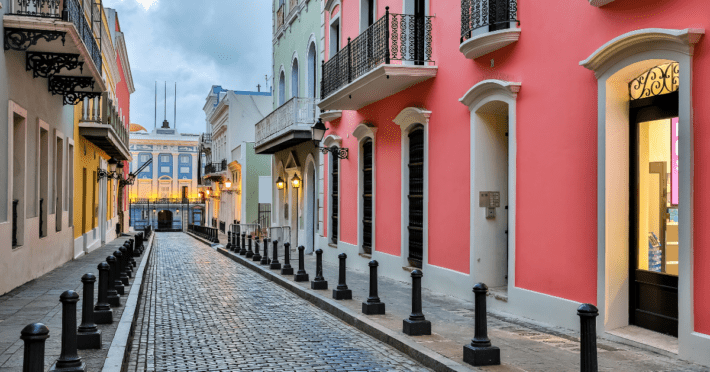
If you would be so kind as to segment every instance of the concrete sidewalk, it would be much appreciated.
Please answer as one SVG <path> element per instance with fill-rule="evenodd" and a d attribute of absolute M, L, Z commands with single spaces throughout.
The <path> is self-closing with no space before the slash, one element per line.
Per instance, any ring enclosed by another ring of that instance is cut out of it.
<path fill-rule="evenodd" d="M 59 357 L 61 349 L 61 331 L 62 307 L 58 297 L 66 290 L 74 290 L 79 294 L 80 300 L 77 304 L 77 324 L 81 324 L 81 316 L 83 296 L 83 285 L 80 279 L 85 273 L 91 273 L 98 277 L 97 266 L 122 245 L 130 237 L 122 236 L 85 256 L 69 262 L 54 270 L 9 292 L 0 297 L 0 372 L 21 370 L 23 363 L 24 343 L 20 338 L 20 332 L 26 325 L 37 322 L 45 324 L 50 331 L 45 347 L 45 369 L 49 368 Z M 79 356 L 87 363 L 87 368 L 93 371 L 101 370 L 125 306 L 113 308 L 114 320 L 113 324 L 97 325 L 102 333 L 102 348 L 93 350 L 79 350 Z M 127 296 L 132 287 L 135 278 L 131 278 L 125 290 Z M 94 291 L 94 301 L 97 296 L 98 279 Z M 125 305 L 125 296 L 121 297 L 121 304 Z"/>
<path fill-rule="evenodd" d="M 462 359 L 462 347 L 471 341 L 474 333 L 474 306 L 472 301 L 465 301 L 423 289 L 423 313 L 432 323 L 432 336 L 409 337 L 402 332 L 402 320 L 407 318 L 411 311 L 411 284 L 384 278 L 379 279 L 379 296 L 386 305 L 386 315 L 367 316 L 364 320 L 372 326 L 363 325 L 356 317 L 361 317 L 361 303 L 367 299 L 369 288 L 369 273 L 347 269 L 347 284 L 353 293 L 353 300 L 336 301 L 332 299 L 332 291 L 338 284 L 338 266 L 325 262 L 323 274 L 329 286 L 327 291 L 312 291 L 309 282 L 294 283 L 291 276 L 281 278 L 309 293 L 308 297 L 315 305 L 331 312 L 347 311 L 349 319 L 355 319 L 350 323 L 364 330 L 374 327 L 386 327 L 397 340 L 391 343 L 413 342 L 453 361 L 469 367 Z M 579 347 L 579 335 L 569 330 L 558 328 L 552 328 L 530 322 L 520 318 L 498 313 L 489 313 L 488 319 L 489 335 L 494 345 L 500 347 L 503 365 L 479 369 L 490 371 L 578 371 L 580 358 Z M 599 369 L 603 371 L 706 371 L 710 369 L 667 356 L 610 341 L 600 339 L 598 345 Z M 315 276 L 315 255 L 306 255 L 305 267 L 312 281 Z M 269 270 L 264 267 L 251 267 L 264 273 L 267 277 L 276 274 L 281 277 L 276 270 Z M 294 248 L 291 255 L 291 265 L 298 270 L 297 252 Z M 326 250 L 323 254 L 338 255 L 338 250 Z M 283 256 L 278 259 L 283 263 Z"/>

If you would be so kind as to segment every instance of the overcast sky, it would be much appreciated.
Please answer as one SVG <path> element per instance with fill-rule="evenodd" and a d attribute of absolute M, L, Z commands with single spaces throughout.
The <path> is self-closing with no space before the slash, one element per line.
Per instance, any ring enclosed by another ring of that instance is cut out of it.
<path fill-rule="evenodd" d="M 177 82 L 177 128 L 182 133 L 202 133 L 205 127 L 205 116 L 202 108 L 211 85 L 220 85 L 227 89 L 256 91 L 258 84 L 265 85 L 265 75 L 271 75 L 271 14 L 272 6 L 269 0 L 103 0 L 104 6 L 116 9 L 121 27 L 125 35 L 132 74 L 136 91 L 131 97 L 130 121 L 153 130 L 155 110 L 154 97 L 155 81 L 158 80 L 158 126 L 163 121 L 164 81 L 168 82 L 168 92 L 167 117 L 173 127 L 174 93 L 174 83 Z"/>

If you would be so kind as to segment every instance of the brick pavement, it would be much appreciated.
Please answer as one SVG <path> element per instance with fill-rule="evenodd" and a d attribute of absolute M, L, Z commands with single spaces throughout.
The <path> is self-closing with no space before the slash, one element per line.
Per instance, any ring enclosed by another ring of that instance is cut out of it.
<path fill-rule="evenodd" d="M 394 349 L 362 333 L 319 309 L 288 291 L 225 257 L 214 250 L 182 233 L 157 233 L 140 305 L 128 362 L 128 371 L 156 371 L 160 370 L 183 371 L 321 371 L 424 371 L 428 370 Z"/>
<path fill-rule="evenodd" d="M 80 324 L 83 294 L 83 285 L 80 280 L 81 276 L 87 273 L 92 273 L 98 278 L 97 265 L 103 261 L 126 241 L 129 237 L 121 237 L 84 256 L 69 262 L 54 270 L 7 293 L 0 297 L 0 372 L 21 371 L 23 360 L 24 344 L 20 337 L 20 332 L 26 325 L 37 322 L 44 323 L 50 330 L 50 337 L 46 340 L 45 361 L 45 369 L 49 369 L 59 356 L 61 348 L 61 304 L 58 297 L 66 290 L 75 290 L 80 296 L 80 300 L 77 304 L 77 324 Z M 98 326 L 102 333 L 102 348 L 94 350 L 79 350 L 79 355 L 87 364 L 87 368 L 93 371 L 99 371 L 102 367 L 124 307 L 113 308 L 114 314 L 114 324 Z M 97 296 L 98 280 L 95 285 L 95 301 Z M 127 294 L 131 286 L 125 288 Z M 129 283 L 133 284 L 133 277 Z"/>

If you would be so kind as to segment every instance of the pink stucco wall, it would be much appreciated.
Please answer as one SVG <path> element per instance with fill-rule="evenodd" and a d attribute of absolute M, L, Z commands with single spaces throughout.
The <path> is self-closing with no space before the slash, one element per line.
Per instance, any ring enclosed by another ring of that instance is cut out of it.
<path fill-rule="evenodd" d="M 429 14 L 433 15 L 433 57 L 439 69 L 435 78 L 355 112 L 345 112 L 342 119 L 330 124 L 331 132 L 343 137 L 343 145 L 350 148 L 350 159 L 341 162 L 341 240 L 357 245 L 357 146 L 351 132 L 358 123 L 368 121 L 378 126 L 376 142 L 376 250 L 400 255 L 401 148 L 399 127 L 391 121 L 404 107 L 417 106 L 432 111 L 429 126 L 429 212 L 428 263 L 469 274 L 470 113 L 457 99 L 478 82 L 492 78 L 523 83 L 517 101 L 517 153 L 516 286 L 580 302 L 597 303 L 597 81 L 592 72 L 578 64 L 606 42 L 629 31 L 645 28 L 707 28 L 710 23 L 710 4 L 702 0 L 670 1 L 665 0 L 629 1 L 619 0 L 603 8 L 590 7 L 588 0 L 517 1 L 522 33 L 519 42 L 473 61 L 464 58 L 459 51 L 460 25 L 460 1 L 430 0 Z M 710 65 L 705 36 L 695 48 L 693 93 L 695 125 L 694 303 L 696 332 L 710 333 L 710 231 L 698 227 L 710 225 L 710 173 L 705 171 L 710 168 L 710 107 L 704 104 L 710 97 L 706 82 L 710 80 Z M 359 33 L 359 1 L 342 0 L 342 46 Z M 388 4 L 391 12 L 401 12 L 402 0 L 379 0 L 378 18 Z"/>

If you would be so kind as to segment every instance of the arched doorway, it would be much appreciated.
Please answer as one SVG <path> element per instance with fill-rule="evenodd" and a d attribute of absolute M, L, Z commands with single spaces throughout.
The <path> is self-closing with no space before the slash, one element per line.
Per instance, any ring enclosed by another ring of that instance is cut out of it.
<path fill-rule="evenodd" d="M 173 227 L 173 212 L 169 210 L 161 210 L 158 214 L 158 229 L 172 229 Z"/>

